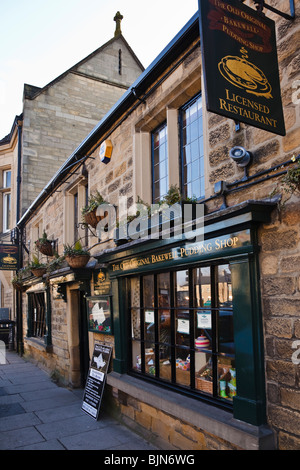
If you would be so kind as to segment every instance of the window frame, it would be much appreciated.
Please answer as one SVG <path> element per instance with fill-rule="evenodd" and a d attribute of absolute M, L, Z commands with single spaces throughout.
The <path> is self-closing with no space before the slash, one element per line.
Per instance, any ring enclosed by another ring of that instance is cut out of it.
<path fill-rule="evenodd" d="M 137 274 L 126 277 L 127 285 L 127 306 L 129 323 L 128 340 L 128 374 L 140 377 L 145 380 L 153 381 L 158 385 L 162 385 L 193 397 L 219 405 L 232 411 L 232 400 L 222 398 L 218 393 L 218 379 L 217 374 L 218 360 L 222 357 L 231 357 L 235 362 L 235 355 L 229 354 L 223 354 L 217 349 L 218 335 L 217 315 L 221 309 L 217 299 L 218 292 L 217 279 L 218 266 L 230 265 L 228 260 L 223 259 L 217 262 L 192 264 L 170 269 Z M 195 378 L 196 374 L 195 361 L 197 351 L 194 345 L 196 337 L 196 311 L 211 311 L 212 324 L 211 328 L 212 334 L 211 353 L 213 372 L 213 394 L 203 392 L 197 388 Z M 155 346 L 155 365 L 159 365 L 159 356 L 160 347 L 164 344 L 170 348 L 172 357 L 171 362 L 171 380 L 165 380 L 160 375 L 160 370 L 155 369 L 155 375 L 153 376 L 146 372 L 145 361 L 145 351 L 147 347 L 145 335 L 145 311 L 153 308 L 155 319 L 155 338 L 153 342 Z M 170 344 L 166 344 L 159 341 L 159 311 L 163 309 L 158 303 L 158 277 L 161 273 L 169 275 L 170 295 L 170 305 L 168 309 L 171 313 Z M 140 337 L 138 341 L 140 347 L 141 363 L 141 371 L 133 367 L 133 354 L 132 345 L 134 338 L 132 334 L 132 318 L 131 313 L 132 307 L 130 299 L 130 281 L 134 278 L 139 278 L 139 289 L 140 307 L 135 307 L 140 313 Z M 199 268 L 210 268 L 210 281 L 213 306 L 209 307 L 197 307 L 194 301 L 194 284 L 192 278 L 194 271 Z M 176 380 L 176 352 L 179 348 L 190 352 L 190 370 L 189 377 L 190 383 L 186 386 Z M 178 311 L 188 310 L 189 325 L 190 329 L 188 338 L 189 346 L 180 347 L 176 339 L 176 315 Z M 176 272 L 188 271 L 189 293 L 189 306 L 176 306 Z M 144 305 L 143 279 L 148 276 L 153 276 L 154 284 L 154 306 Z M 231 313 L 233 322 L 233 306 L 223 309 Z"/>
<path fill-rule="evenodd" d="M 202 102 L 202 110 L 203 107 L 202 93 L 199 93 L 196 95 L 179 109 L 179 134 L 180 138 L 179 145 L 180 149 L 179 152 L 180 164 L 179 162 L 180 172 L 180 183 L 181 193 L 186 197 L 188 196 L 187 191 L 187 184 L 184 177 L 184 161 L 183 154 L 184 150 L 183 141 L 183 113 L 201 98 Z M 200 190 L 203 193 L 198 196 L 200 197 L 196 196 L 197 200 L 199 201 L 205 198 L 205 168 L 202 176 L 201 172 L 199 177 L 200 181 Z M 203 167 L 205 164 L 205 154 L 203 154 Z M 201 171 L 201 163 L 200 165 L 201 156 L 198 157 L 199 161 L 200 169 Z M 202 123 L 204 126 L 203 112 L 202 114 Z M 203 186 L 202 188 L 201 181 L 203 179 Z M 202 135 L 204 139 L 204 131 Z"/>
<path fill-rule="evenodd" d="M 12 205 L 11 200 L 11 179 L 12 173 L 11 169 L 6 169 L 2 171 L 2 184 L 3 188 L 2 193 L 2 232 L 4 233 L 8 232 L 11 228 Z M 8 185 L 7 176 L 9 173 L 10 175 L 10 182 L 9 180 L 10 185 Z"/>
<path fill-rule="evenodd" d="M 156 181 L 160 181 L 161 180 L 160 176 L 158 180 L 155 180 L 154 171 L 154 167 L 156 166 L 154 162 L 154 145 L 155 135 L 163 129 L 165 129 L 166 135 L 166 155 L 167 179 L 167 192 L 169 188 L 169 165 L 168 144 L 168 125 L 167 121 L 164 121 L 164 122 L 151 132 L 151 163 L 152 195 L 152 203 L 156 203 L 156 202 L 160 201 L 165 194 L 159 194 L 159 199 L 155 198 L 155 185 Z"/>

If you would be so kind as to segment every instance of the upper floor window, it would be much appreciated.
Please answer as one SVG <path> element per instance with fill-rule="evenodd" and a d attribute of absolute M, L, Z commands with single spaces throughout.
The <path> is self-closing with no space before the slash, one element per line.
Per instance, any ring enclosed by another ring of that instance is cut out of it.
<path fill-rule="evenodd" d="M 165 124 L 152 133 L 152 166 L 153 198 L 153 203 L 158 203 L 162 198 L 168 192 L 169 186 L 168 166 L 167 129 L 167 124 Z"/>
<path fill-rule="evenodd" d="M 5 232 L 9 230 L 11 225 L 11 170 L 7 170 L 3 171 L 3 197 L 2 201 L 3 217 L 3 232 Z"/>
<path fill-rule="evenodd" d="M 204 156 L 203 133 L 202 104 L 202 97 L 198 96 L 181 109 L 180 121 L 181 125 L 181 163 L 182 185 L 182 192 L 185 197 L 195 197 L 199 199 L 205 196 L 204 177 Z"/>
<path fill-rule="evenodd" d="M 88 198 L 88 188 L 86 179 L 82 178 L 68 189 L 65 194 L 64 227 L 64 244 L 74 245 L 78 239 L 84 247 L 88 245 L 88 235 L 87 228 L 82 225 L 82 218 L 81 209 L 87 204 Z"/>

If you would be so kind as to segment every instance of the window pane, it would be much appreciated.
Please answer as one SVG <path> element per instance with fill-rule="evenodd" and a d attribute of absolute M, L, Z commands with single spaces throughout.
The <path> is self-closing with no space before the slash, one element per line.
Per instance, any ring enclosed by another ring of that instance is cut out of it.
<path fill-rule="evenodd" d="M 232 292 L 231 277 L 231 273 L 229 265 L 220 265 L 218 268 L 218 285 L 219 301 L 219 305 L 224 307 L 228 307 L 232 308 Z"/>
<path fill-rule="evenodd" d="M 142 362 L 141 359 L 141 346 L 140 342 L 136 341 L 132 341 L 132 368 L 136 370 L 141 371 Z"/>
<path fill-rule="evenodd" d="M 143 295 L 144 307 L 154 307 L 154 278 L 153 274 L 148 276 L 144 276 L 143 281 Z"/>
<path fill-rule="evenodd" d="M 141 331 L 140 314 L 140 310 L 138 309 L 131 309 L 131 330 L 132 338 L 136 339 L 140 339 L 141 337 Z"/>
<path fill-rule="evenodd" d="M 159 354 L 160 370 L 159 377 L 163 379 L 169 381 L 171 381 L 171 347 L 167 346 L 160 346 L 159 349 Z"/>
<path fill-rule="evenodd" d="M 226 399 L 231 400 L 236 394 L 236 373 L 235 364 L 234 360 L 226 358 L 219 357 L 218 362 L 218 396 Z"/>
<path fill-rule="evenodd" d="M 194 305 L 197 307 L 203 307 L 211 305 L 211 280 L 210 267 L 200 267 L 202 268 L 197 268 L 193 270 L 194 300 Z"/>
<path fill-rule="evenodd" d="M 3 187 L 8 188 L 12 187 L 11 186 L 11 171 L 4 171 L 3 176 Z"/>
<path fill-rule="evenodd" d="M 176 381 L 177 383 L 182 385 L 189 386 L 190 384 L 190 353 L 188 349 L 178 348 L 176 348 Z"/>
<path fill-rule="evenodd" d="M 182 112 L 183 120 L 187 126 L 182 129 L 181 153 L 183 161 L 182 164 L 182 171 L 183 193 L 188 197 L 194 197 L 199 198 L 204 196 L 204 184 L 200 183 L 200 178 L 204 177 L 204 166 L 202 161 L 200 165 L 200 158 L 204 156 L 203 141 L 202 112 L 202 99 L 200 96 L 195 102 L 190 105 L 187 109 Z M 193 180 L 193 185 L 189 184 Z M 189 118 L 185 119 L 187 115 Z"/>
<path fill-rule="evenodd" d="M 150 342 L 146 342 L 145 345 L 145 371 L 146 373 L 151 375 L 155 375 L 155 353 L 154 344 Z"/>
<path fill-rule="evenodd" d="M 167 145 L 167 126 L 165 125 L 157 131 L 153 133 L 153 165 L 152 169 L 153 181 L 153 202 L 157 202 L 167 193 L 168 189 L 168 168 Z"/>
<path fill-rule="evenodd" d="M 212 396 L 213 392 L 213 377 L 212 356 L 209 354 L 199 352 L 195 354 L 195 388 L 203 393 L 206 393 Z"/>
<path fill-rule="evenodd" d="M 189 281 L 188 270 L 184 270 L 186 271 L 177 271 L 176 273 L 175 284 L 176 293 L 175 291 L 176 301 L 176 306 L 179 307 L 188 307 L 189 305 Z"/>
<path fill-rule="evenodd" d="M 140 277 L 130 278 L 130 296 L 131 306 L 136 307 L 140 307 Z"/>

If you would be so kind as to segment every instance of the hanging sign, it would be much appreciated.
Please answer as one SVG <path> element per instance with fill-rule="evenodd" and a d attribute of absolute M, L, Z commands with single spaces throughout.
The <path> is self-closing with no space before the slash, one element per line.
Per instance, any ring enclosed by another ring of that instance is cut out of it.
<path fill-rule="evenodd" d="M 199 7 L 202 57 L 207 107 L 208 111 L 223 115 L 236 121 L 243 122 L 252 126 L 266 130 L 279 135 L 285 135 L 285 129 L 280 90 L 280 85 L 274 21 L 266 17 L 262 17 L 254 10 L 244 5 L 238 0 L 199 0 Z"/>
<path fill-rule="evenodd" d="M 18 246 L 14 245 L 4 244 L 0 244 L 0 270 L 11 270 L 13 271 L 18 269 L 19 253 Z"/>
<path fill-rule="evenodd" d="M 95 343 L 93 354 L 90 365 L 83 397 L 82 410 L 97 420 L 99 414 L 102 397 L 112 350 L 112 347 L 101 343 Z"/>

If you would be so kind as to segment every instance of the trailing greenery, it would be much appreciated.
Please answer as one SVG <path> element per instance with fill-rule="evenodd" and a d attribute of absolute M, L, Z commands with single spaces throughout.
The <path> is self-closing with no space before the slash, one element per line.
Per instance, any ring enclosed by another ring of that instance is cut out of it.
<path fill-rule="evenodd" d="M 300 157 L 297 161 L 296 165 L 291 168 L 289 168 L 286 174 L 281 180 L 281 185 L 284 191 L 288 193 L 292 194 L 296 191 L 300 191 Z M 295 157 L 292 157 L 292 161 L 296 161 Z"/>
<path fill-rule="evenodd" d="M 81 211 L 83 216 L 88 213 L 94 210 L 99 206 L 103 204 L 106 204 L 106 202 L 97 189 L 96 191 L 89 196 L 87 205 L 81 209 Z"/>
<path fill-rule="evenodd" d="M 30 269 L 43 268 L 47 268 L 47 264 L 45 263 L 41 263 L 37 255 L 32 255 L 32 259 L 30 263 L 28 264 L 28 268 Z"/>
<path fill-rule="evenodd" d="M 90 255 L 90 253 L 87 249 L 83 249 L 81 242 L 78 240 L 73 246 L 68 244 L 64 245 L 64 255 L 65 257 L 70 256 L 89 255 Z"/>

